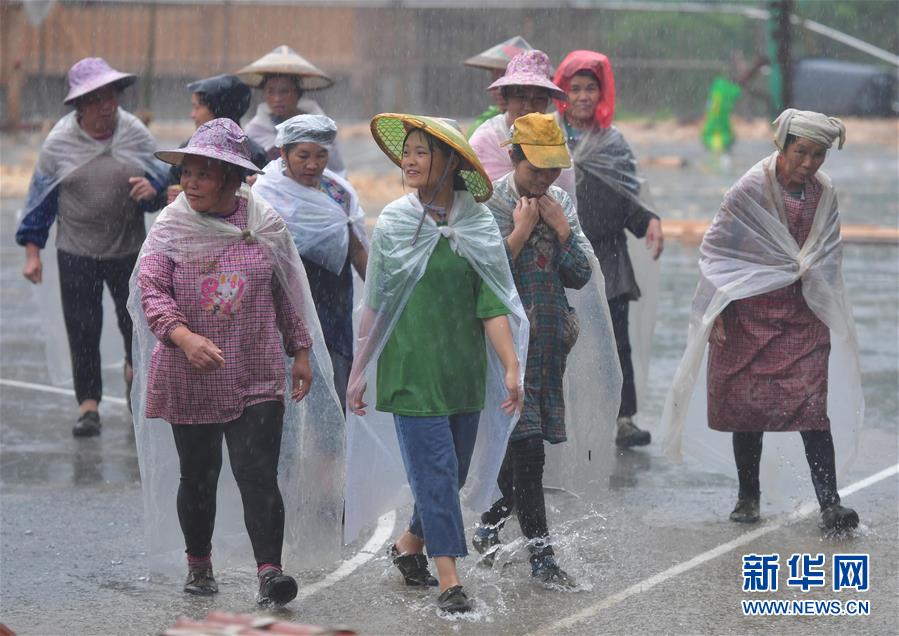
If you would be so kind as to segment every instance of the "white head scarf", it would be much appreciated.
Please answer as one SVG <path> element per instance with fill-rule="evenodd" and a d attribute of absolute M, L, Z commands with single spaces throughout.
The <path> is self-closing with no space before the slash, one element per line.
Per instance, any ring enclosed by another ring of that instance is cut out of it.
<path fill-rule="evenodd" d="M 281 148 L 287 145 L 299 143 L 314 143 L 328 150 L 332 149 L 337 133 L 336 123 L 330 118 L 322 114 L 301 114 L 293 117 L 276 126 L 275 146 Z"/>
<path fill-rule="evenodd" d="M 772 122 L 776 128 L 774 141 L 778 149 L 782 151 L 785 147 L 786 137 L 790 134 L 810 140 L 830 148 L 835 140 L 839 138 L 838 150 L 842 148 L 845 142 L 845 127 L 840 119 L 812 111 L 803 111 L 791 108 L 784 111 Z"/>

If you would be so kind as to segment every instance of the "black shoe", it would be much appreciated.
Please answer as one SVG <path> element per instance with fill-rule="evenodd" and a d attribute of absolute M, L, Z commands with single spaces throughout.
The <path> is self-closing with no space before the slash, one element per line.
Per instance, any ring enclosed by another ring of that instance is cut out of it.
<path fill-rule="evenodd" d="M 627 448 L 635 446 L 644 446 L 650 444 L 651 440 L 651 433 L 640 429 L 634 424 L 631 417 L 619 417 L 617 421 L 617 433 L 615 442 L 617 447 L 622 448 Z"/>
<path fill-rule="evenodd" d="M 547 585 L 566 588 L 573 588 L 577 585 L 574 579 L 558 566 L 552 554 L 542 555 L 543 556 L 535 555 L 531 557 L 532 577 Z"/>
<path fill-rule="evenodd" d="M 471 605 L 461 585 L 457 585 L 449 588 L 439 595 L 437 600 L 438 608 L 440 611 L 452 614 L 466 613 L 472 611 Z"/>
<path fill-rule="evenodd" d="M 101 423 L 98 411 L 87 411 L 79 417 L 76 424 L 71 431 L 74 437 L 91 437 L 100 435 L 101 429 Z"/>
<path fill-rule="evenodd" d="M 746 498 L 739 498 L 733 511 L 731 512 L 729 517 L 731 521 L 739 523 L 757 523 L 760 519 L 760 505 L 759 498 L 755 497 L 750 497 Z"/>
<path fill-rule="evenodd" d="M 259 591 L 257 597 L 257 603 L 263 605 L 282 606 L 295 598 L 298 591 L 297 582 L 291 577 L 284 574 L 280 568 L 268 567 L 258 574 L 259 584 Z"/>
<path fill-rule="evenodd" d="M 428 559 L 422 554 L 400 554 L 395 544 L 388 549 L 388 555 L 392 560 L 392 562 L 403 575 L 405 584 L 409 586 L 430 587 L 439 585 L 438 580 L 430 574 L 428 567 Z"/>
<path fill-rule="evenodd" d="M 857 513 L 853 509 L 843 506 L 838 503 L 835 503 L 822 510 L 819 526 L 823 529 L 839 531 L 856 528 L 859 523 L 859 518 Z"/>
<path fill-rule="evenodd" d="M 206 566 L 190 567 L 184 587 L 183 591 L 190 594 L 201 595 L 211 595 L 218 592 L 218 587 L 213 575 L 212 565 Z"/>

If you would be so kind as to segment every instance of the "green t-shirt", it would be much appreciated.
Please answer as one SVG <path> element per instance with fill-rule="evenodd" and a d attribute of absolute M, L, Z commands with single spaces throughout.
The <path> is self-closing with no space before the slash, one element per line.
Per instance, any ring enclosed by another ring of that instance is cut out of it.
<path fill-rule="evenodd" d="M 482 319 L 508 314 L 508 309 L 483 281 L 465 258 L 454 253 L 445 237 L 441 237 L 429 259 L 425 272 L 413 289 L 406 305 L 378 360 L 376 410 L 411 416 L 435 416 L 480 411 L 484 408 L 486 376 L 486 352 Z"/>

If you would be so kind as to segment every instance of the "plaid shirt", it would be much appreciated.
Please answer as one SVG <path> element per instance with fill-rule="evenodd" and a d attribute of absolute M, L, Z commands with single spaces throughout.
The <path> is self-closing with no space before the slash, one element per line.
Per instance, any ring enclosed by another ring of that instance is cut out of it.
<path fill-rule="evenodd" d="M 524 384 L 524 407 L 519 421 L 511 436 L 512 441 L 539 435 L 552 444 L 566 441 L 563 378 L 568 351 L 563 342 L 563 330 L 570 311 L 564 287 L 579 289 L 589 281 L 592 272 L 588 257 L 577 243 L 574 231 L 564 243 L 560 243 L 555 232 L 541 220 L 537 224 L 516 259 L 509 259 L 515 283 L 530 324 L 530 334 Z M 495 216 L 501 234 L 506 238 L 515 227 L 510 214 L 505 213 L 490 200 L 487 204 Z M 512 178 L 496 180 L 494 197 L 517 198 Z M 563 206 L 572 205 L 571 200 L 559 188 L 553 188 L 552 193 L 562 197 Z"/>
<path fill-rule="evenodd" d="M 248 406 L 266 401 L 283 400 L 285 389 L 285 351 L 292 356 L 297 350 L 311 347 L 311 338 L 303 321 L 280 286 L 262 246 L 239 241 L 207 260 L 177 263 L 163 254 L 148 255 L 140 260 L 138 279 L 142 294 L 142 305 L 150 328 L 159 341 L 152 355 L 148 377 L 146 412 L 147 418 L 162 418 L 174 424 L 199 424 L 228 422 L 237 419 Z M 180 325 L 210 340 L 222 350 L 225 363 L 223 368 L 208 372 L 195 369 L 182 351 L 170 341 L 169 336 Z M 242 229 L 248 224 L 246 199 L 240 198 L 237 210 L 224 219 Z"/>

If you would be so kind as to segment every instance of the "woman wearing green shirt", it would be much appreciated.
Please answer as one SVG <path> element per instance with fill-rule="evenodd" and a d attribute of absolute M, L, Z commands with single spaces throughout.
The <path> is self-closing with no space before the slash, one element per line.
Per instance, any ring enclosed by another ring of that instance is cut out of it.
<path fill-rule="evenodd" d="M 409 585 L 436 585 L 423 552 L 435 559 L 441 592 L 438 607 L 453 614 L 472 610 L 459 580 L 454 559 L 467 555 L 459 492 L 467 478 L 481 421 L 487 424 L 484 436 L 503 446 L 520 405 L 522 329 L 527 326 L 492 215 L 480 202 L 490 197 L 491 185 L 472 150 L 453 122 L 434 118 L 387 114 L 375 117 L 371 127 L 376 140 L 389 157 L 402 168 L 404 181 L 415 191 L 388 205 L 381 213 L 373 235 L 355 363 L 351 374 L 347 402 L 356 416 L 365 416 L 366 368 L 376 360 L 376 410 L 392 414 L 398 448 L 415 504 L 409 526 L 392 548 L 393 561 Z M 361 461 L 348 458 L 348 518 L 363 487 L 353 487 L 361 478 L 372 483 L 371 461 Z M 498 471 L 499 460 L 484 463 L 486 473 Z M 352 472 L 361 466 L 365 474 L 357 478 Z M 508 315 L 514 313 L 515 337 Z M 355 429 L 350 421 L 350 448 Z"/>

